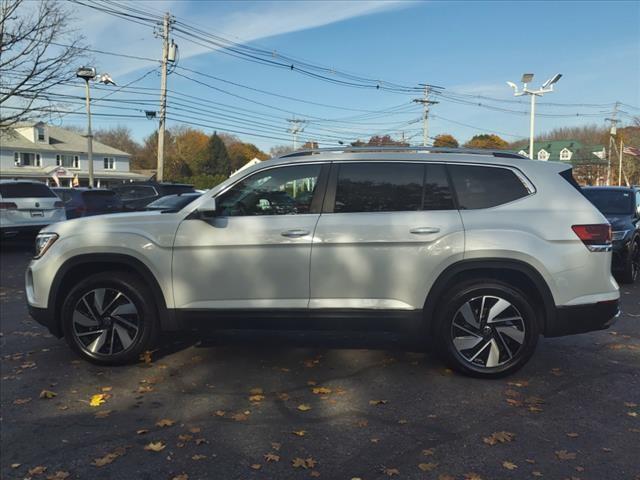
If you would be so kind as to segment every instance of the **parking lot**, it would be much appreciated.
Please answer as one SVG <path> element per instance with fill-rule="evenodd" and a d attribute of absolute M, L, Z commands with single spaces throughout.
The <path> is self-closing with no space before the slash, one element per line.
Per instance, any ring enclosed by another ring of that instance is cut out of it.
<path fill-rule="evenodd" d="M 77 359 L 63 340 L 55 339 L 28 317 L 23 290 L 23 273 L 31 254 L 31 244 L 4 244 L 1 256 L 0 320 L 1 368 L 1 478 L 244 479 L 304 478 L 351 479 L 401 478 L 458 479 L 640 479 L 640 286 L 622 288 L 623 315 L 611 330 L 555 339 L 542 339 L 532 360 L 515 376 L 493 381 L 468 379 L 452 372 L 408 335 L 354 332 L 293 332 L 241 331 L 210 332 L 203 338 L 183 334 L 165 338 L 161 349 L 137 365 L 103 369 Z"/>

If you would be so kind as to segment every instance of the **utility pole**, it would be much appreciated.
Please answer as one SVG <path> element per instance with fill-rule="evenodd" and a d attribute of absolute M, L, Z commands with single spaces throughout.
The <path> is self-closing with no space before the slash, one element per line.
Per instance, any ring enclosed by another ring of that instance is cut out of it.
<path fill-rule="evenodd" d="M 607 180 L 606 184 L 609 186 L 611 181 L 611 166 L 613 151 L 616 149 L 615 138 L 617 134 L 617 124 L 619 120 L 617 118 L 617 113 L 619 106 L 618 100 L 614 105 L 614 106 L 611 118 L 606 118 L 605 121 L 610 121 L 610 133 L 609 140 L 608 157 Z"/>
<path fill-rule="evenodd" d="M 430 99 L 431 88 L 442 88 L 440 87 L 436 87 L 432 85 L 424 84 L 424 98 L 420 99 L 413 99 L 414 102 L 423 104 L 423 146 L 426 147 L 429 139 L 428 132 L 428 119 L 429 115 L 430 105 L 438 104 L 439 102 L 431 100 Z"/>
<path fill-rule="evenodd" d="M 175 51 L 177 47 L 173 42 L 169 46 L 169 37 L 171 25 L 173 21 L 169 12 L 164 14 L 163 25 L 161 36 L 163 44 L 161 74 L 161 91 L 158 136 L 157 169 L 156 178 L 158 182 L 163 181 L 164 151 L 166 112 L 167 71 L 168 62 L 175 62 Z"/>
<path fill-rule="evenodd" d="M 297 139 L 298 133 L 304 132 L 305 124 L 309 122 L 305 120 L 297 119 L 295 117 L 286 121 L 290 123 L 289 133 L 292 133 L 293 147 L 294 151 L 297 147 Z"/>

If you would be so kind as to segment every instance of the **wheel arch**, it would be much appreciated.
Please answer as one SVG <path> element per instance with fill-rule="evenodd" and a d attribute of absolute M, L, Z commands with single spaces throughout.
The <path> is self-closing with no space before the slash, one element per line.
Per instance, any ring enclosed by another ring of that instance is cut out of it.
<path fill-rule="evenodd" d="M 65 293 L 80 279 L 93 273 L 105 271 L 126 271 L 140 277 L 149 288 L 153 296 L 153 300 L 158 312 L 161 330 L 173 330 L 178 328 L 175 317 L 167 306 L 163 292 L 155 276 L 147 266 L 140 260 L 130 255 L 113 253 L 96 253 L 94 254 L 84 254 L 73 257 L 65 261 L 58 270 L 54 278 L 49 292 L 48 303 L 53 309 L 55 331 L 51 331 L 57 336 L 62 337 L 61 316 L 61 311 Z"/>
<path fill-rule="evenodd" d="M 554 321 L 556 314 L 556 308 L 552 293 L 543 276 L 531 265 L 519 260 L 511 259 L 497 259 L 476 259 L 462 260 L 451 265 L 444 270 L 435 281 L 426 298 L 423 309 L 429 333 L 431 334 L 434 322 L 430 321 L 435 317 L 436 309 L 440 301 L 449 288 L 463 281 L 475 278 L 494 278 L 508 283 L 519 288 L 526 294 L 530 295 L 535 302 L 534 308 L 540 312 L 540 328 L 542 333 L 546 332 L 548 324 Z"/>

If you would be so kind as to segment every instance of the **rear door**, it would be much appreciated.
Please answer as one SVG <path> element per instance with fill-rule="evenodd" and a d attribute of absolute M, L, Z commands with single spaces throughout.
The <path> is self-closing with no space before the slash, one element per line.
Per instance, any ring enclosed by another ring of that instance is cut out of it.
<path fill-rule="evenodd" d="M 311 163 L 280 166 L 263 169 L 240 181 L 216 197 L 218 214 L 212 219 L 188 218 L 179 225 L 174 244 L 173 271 L 175 307 L 188 310 L 243 309 L 307 309 L 309 300 L 309 270 L 313 233 L 319 217 L 328 165 Z"/>
<path fill-rule="evenodd" d="M 445 168 L 442 164 L 386 162 L 333 162 L 323 211 L 315 231 L 311 259 L 311 290 L 310 309 L 362 309 L 407 310 L 422 308 L 429 288 L 439 273 L 452 262 L 463 257 L 464 231 L 459 213 L 455 207 Z"/>
<path fill-rule="evenodd" d="M 45 225 L 66 219 L 62 201 L 49 187 L 44 184 L 32 182 L 8 182 L 0 184 L 0 194 L 2 201 L 0 220 L 2 227 L 15 226 Z"/>

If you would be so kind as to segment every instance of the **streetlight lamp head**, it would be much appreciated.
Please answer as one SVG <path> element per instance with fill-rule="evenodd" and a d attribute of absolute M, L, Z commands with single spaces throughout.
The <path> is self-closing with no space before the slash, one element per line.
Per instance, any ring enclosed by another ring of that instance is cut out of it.
<path fill-rule="evenodd" d="M 514 82 L 508 81 L 507 80 L 507 85 L 511 87 L 514 91 L 516 94 L 518 90 L 518 87 Z"/>
<path fill-rule="evenodd" d="M 112 85 L 116 86 L 116 84 L 114 80 L 112 79 L 108 73 L 103 73 L 100 77 L 99 82 L 103 83 L 107 85 Z"/>
<path fill-rule="evenodd" d="M 558 82 L 562 76 L 562 74 L 556 74 L 551 78 L 546 81 L 542 86 L 543 89 L 551 86 Z"/>
<path fill-rule="evenodd" d="M 152 120 L 152 119 L 156 118 L 156 112 L 154 111 L 149 111 L 145 110 L 145 115 L 148 120 Z"/>
<path fill-rule="evenodd" d="M 522 83 L 528 84 L 529 83 L 533 80 L 534 74 L 532 73 L 524 73 L 522 76 L 522 80 L 521 78 Z"/>
<path fill-rule="evenodd" d="M 76 72 L 76 76 L 85 80 L 86 81 L 88 81 L 96 77 L 96 69 L 93 67 L 87 67 L 83 66 L 79 68 L 78 68 Z"/>

